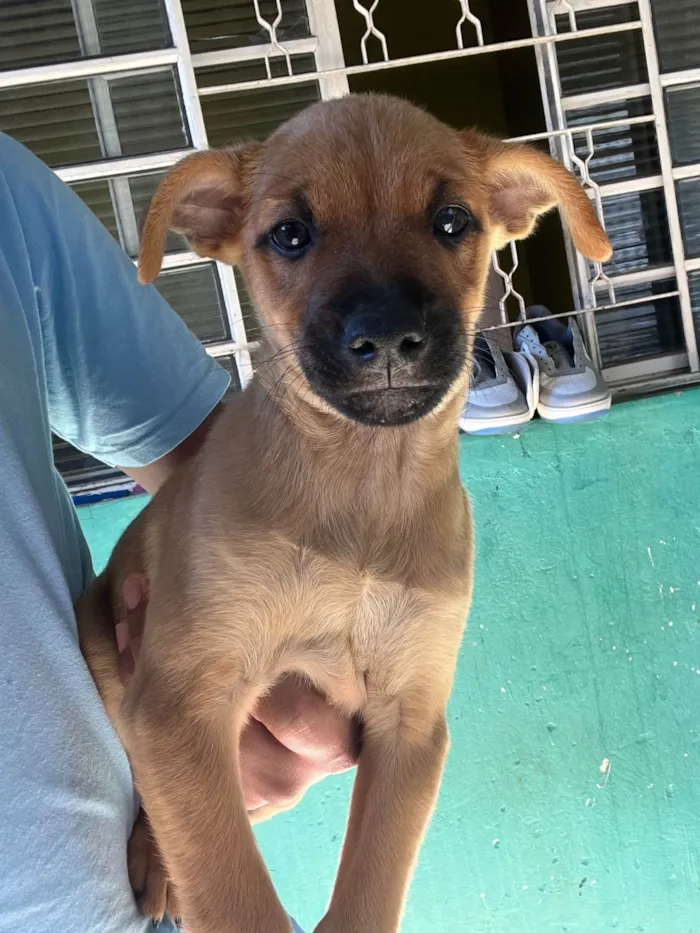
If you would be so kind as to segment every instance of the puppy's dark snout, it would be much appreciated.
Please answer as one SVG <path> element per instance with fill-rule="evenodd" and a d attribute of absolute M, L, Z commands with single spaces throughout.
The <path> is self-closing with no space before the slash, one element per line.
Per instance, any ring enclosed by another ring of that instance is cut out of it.
<path fill-rule="evenodd" d="M 362 283 L 354 276 L 340 283 L 334 296 L 324 297 L 320 306 L 310 307 L 305 327 L 308 344 L 301 352 L 301 361 L 310 383 L 319 395 L 348 417 L 368 425 L 397 426 L 415 421 L 435 408 L 461 372 L 465 363 L 466 345 L 460 314 L 449 301 L 418 280 L 408 277 L 379 282 Z"/>
<path fill-rule="evenodd" d="M 392 323 L 376 315 L 370 314 L 361 314 L 353 316 L 347 323 L 344 334 L 345 346 L 350 358 L 360 363 L 371 363 L 380 364 L 393 361 L 398 362 L 415 360 L 420 356 L 426 345 L 425 327 L 419 322 Z"/>
<path fill-rule="evenodd" d="M 417 361 L 427 347 L 427 331 L 425 321 L 425 298 L 402 286 L 391 285 L 364 290 L 345 306 L 346 315 L 342 338 L 343 346 L 348 361 L 357 365 L 384 368 L 392 364 L 404 364 Z"/>

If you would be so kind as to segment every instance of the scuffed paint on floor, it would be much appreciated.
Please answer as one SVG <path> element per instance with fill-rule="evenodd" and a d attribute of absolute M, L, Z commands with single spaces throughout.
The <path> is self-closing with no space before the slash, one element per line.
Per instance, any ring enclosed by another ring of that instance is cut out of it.
<path fill-rule="evenodd" d="M 474 503 L 478 540 L 476 593 L 450 711 L 452 749 L 437 812 L 418 867 L 403 930 L 409 933 L 700 933 L 700 394 L 698 390 L 618 406 L 600 423 L 567 428 L 538 424 L 514 438 L 466 438 L 462 440 L 461 469 Z M 315 787 L 298 810 L 259 828 L 258 835 L 284 903 L 308 931 L 322 914 L 331 886 L 343 832 L 350 781 L 347 776 Z M 80 516 L 99 565 L 138 504 L 131 500 L 86 508 Z"/>

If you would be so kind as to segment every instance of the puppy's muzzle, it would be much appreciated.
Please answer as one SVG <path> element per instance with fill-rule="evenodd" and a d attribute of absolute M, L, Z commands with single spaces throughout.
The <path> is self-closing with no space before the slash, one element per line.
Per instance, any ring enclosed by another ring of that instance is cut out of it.
<path fill-rule="evenodd" d="M 464 361 L 465 345 L 463 327 L 458 313 L 442 304 L 430 291 L 412 280 L 395 280 L 380 284 L 346 287 L 310 314 L 305 329 L 307 350 L 302 354 L 301 362 L 311 386 L 338 411 L 347 417 L 365 424 L 397 426 L 420 418 L 436 407 L 458 374 Z"/>

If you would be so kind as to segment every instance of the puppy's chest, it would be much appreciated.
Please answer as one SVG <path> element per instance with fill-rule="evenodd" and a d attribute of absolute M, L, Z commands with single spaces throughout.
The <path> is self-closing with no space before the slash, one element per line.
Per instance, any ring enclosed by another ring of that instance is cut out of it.
<path fill-rule="evenodd" d="M 421 655 L 418 645 L 429 644 L 433 650 L 451 651 L 464 622 L 468 603 L 469 575 L 459 539 L 424 545 L 409 534 L 367 536 L 354 533 L 355 529 L 319 529 L 312 539 L 303 540 L 287 528 L 245 538 L 239 536 L 222 548 L 223 537 L 206 562 L 198 551 L 205 584 L 215 581 L 217 617 L 230 618 L 235 629 L 245 619 L 244 631 L 284 633 L 284 643 L 349 654 L 356 670 L 374 669 L 384 661 L 395 666 L 397 658 L 408 652 L 412 657 L 411 668 Z M 231 594 L 235 594 L 235 614 L 230 613 Z"/>
<path fill-rule="evenodd" d="M 418 564 L 412 558 L 411 543 L 384 548 L 379 541 L 367 549 L 344 541 L 341 548 L 303 544 L 284 533 L 272 532 L 256 537 L 237 541 L 232 549 L 210 553 L 212 559 L 198 564 L 206 568 L 202 580 L 213 617 L 223 621 L 237 649 L 254 658 L 266 657 L 269 665 L 291 662 L 291 669 L 302 671 L 344 707 L 356 709 L 362 706 L 363 683 L 372 683 L 377 690 L 393 694 L 428 678 L 436 668 L 449 671 L 457 649 L 468 606 L 469 578 L 461 562 L 450 556 L 450 549 L 430 549 Z M 269 651 L 272 643 L 284 648 L 281 656 Z M 230 644 L 219 629 L 218 645 Z M 251 651 L 251 641 L 259 641 L 259 652 Z M 231 595 L 235 596 L 235 611 L 231 611 Z"/>
<path fill-rule="evenodd" d="M 356 652 L 376 651 L 377 647 L 402 638 L 439 600 L 430 587 L 421 579 L 411 565 L 400 567 L 400 562 L 363 560 L 353 555 L 343 558 L 332 557 L 310 547 L 296 546 L 293 551 L 288 569 L 289 588 L 296 606 L 300 625 L 307 633 L 322 637 L 326 634 L 343 636 L 352 644 Z"/>

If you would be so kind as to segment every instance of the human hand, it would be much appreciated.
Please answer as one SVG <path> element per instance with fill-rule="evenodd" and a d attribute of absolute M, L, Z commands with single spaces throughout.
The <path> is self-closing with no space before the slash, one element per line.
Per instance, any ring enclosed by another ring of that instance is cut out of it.
<path fill-rule="evenodd" d="M 246 806 L 252 817 L 263 808 L 285 808 L 300 798 L 310 785 L 329 775 L 349 769 L 356 763 L 359 747 L 359 737 L 356 725 L 327 703 L 324 697 L 315 690 L 289 677 L 280 681 L 257 705 L 241 736 L 241 776 Z M 148 595 L 148 581 L 144 576 L 132 575 L 125 579 L 122 593 L 127 612 L 127 621 L 116 626 L 120 676 L 125 683 L 132 674 L 140 646 Z"/>

